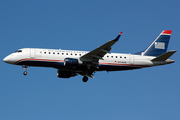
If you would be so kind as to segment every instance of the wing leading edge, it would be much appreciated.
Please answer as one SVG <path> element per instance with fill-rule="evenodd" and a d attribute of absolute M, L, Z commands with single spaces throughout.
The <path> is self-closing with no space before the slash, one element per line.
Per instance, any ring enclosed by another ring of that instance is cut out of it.
<path fill-rule="evenodd" d="M 121 32 L 115 39 L 111 40 L 110 41 L 95 49 L 86 54 L 81 57 L 80 58 L 81 61 L 86 62 L 91 62 L 95 64 L 97 64 L 99 60 L 99 59 L 103 59 L 104 55 L 110 52 L 111 48 L 112 45 L 116 43 L 119 39 L 123 32 Z"/>

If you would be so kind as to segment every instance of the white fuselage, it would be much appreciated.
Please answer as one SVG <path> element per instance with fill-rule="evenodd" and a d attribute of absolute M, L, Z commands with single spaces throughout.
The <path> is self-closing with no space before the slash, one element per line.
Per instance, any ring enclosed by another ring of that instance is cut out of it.
<path fill-rule="evenodd" d="M 18 65 L 38 66 L 41 67 L 50 67 L 72 71 L 80 71 L 84 69 L 81 67 L 65 67 L 64 64 L 64 59 L 67 58 L 74 58 L 78 59 L 82 56 L 88 53 L 88 51 L 81 51 L 54 49 L 47 49 L 29 48 L 25 48 L 18 50 L 18 51 L 7 56 L 3 61 L 4 61 L 11 64 Z M 147 56 L 130 54 L 112 53 L 108 53 L 103 57 L 104 58 L 99 60 L 99 64 L 96 70 L 94 71 L 109 71 L 126 70 L 135 69 L 154 66 L 161 65 L 162 65 L 174 62 L 170 59 L 168 59 L 164 61 L 155 61 L 157 62 L 150 61 L 156 57 L 151 56 Z M 82 65 L 79 66 L 83 66 L 83 63 Z"/>

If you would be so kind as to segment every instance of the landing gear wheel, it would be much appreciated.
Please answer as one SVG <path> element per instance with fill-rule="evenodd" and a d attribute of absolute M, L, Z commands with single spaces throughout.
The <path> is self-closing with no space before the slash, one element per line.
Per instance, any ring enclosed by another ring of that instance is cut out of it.
<path fill-rule="evenodd" d="M 27 71 L 24 71 L 23 74 L 26 75 L 27 75 Z"/>
<path fill-rule="evenodd" d="M 88 77 L 86 76 L 84 76 L 82 80 L 84 81 L 82 82 L 87 82 L 88 81 Z"/>
<path fill-rule="evenodd" d="M 27 67 L 29 66 L 25 65 L 22 65 L 22 69 L 23 68 L 26 70 L 22 73 L 25 75 L 27 75 Z"/>

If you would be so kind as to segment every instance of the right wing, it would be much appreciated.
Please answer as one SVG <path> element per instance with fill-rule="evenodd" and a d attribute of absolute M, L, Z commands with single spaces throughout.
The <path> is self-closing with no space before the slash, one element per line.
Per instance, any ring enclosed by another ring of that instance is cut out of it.
<path fill-rule="evenodd" d="M 97 48 L 92 51 L 90 51 L 90 52 L 86 54 L 81 57 L 80 58 L 81 61 L 90 63 L 94 64 L 98 64 L 99 59 L 103 59 L 104 55 L 110 52 L 111 48 L 112 45 L 118 41 L 122 33 L 122 31 L 114 40 L 110 40 L 110 41 Z"/>

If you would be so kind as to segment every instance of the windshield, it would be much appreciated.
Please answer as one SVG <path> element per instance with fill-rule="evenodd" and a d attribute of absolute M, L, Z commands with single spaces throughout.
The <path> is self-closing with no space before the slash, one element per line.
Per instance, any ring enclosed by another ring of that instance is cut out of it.
<path fill-rule="evenodd" d="M 15 53 L 19 53 L 23 51 L 22 50 L 19 50 L 15 51 Z"/>

